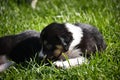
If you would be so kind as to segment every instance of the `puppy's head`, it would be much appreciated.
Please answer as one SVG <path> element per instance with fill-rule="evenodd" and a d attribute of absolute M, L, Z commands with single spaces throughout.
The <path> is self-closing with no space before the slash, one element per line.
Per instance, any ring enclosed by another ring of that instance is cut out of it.
<path fill-rule="evenodd" d="M 42 32 L 41 31 L 41 36 L 40 41 L 42 45 L 40 46 L 42 46 L 41 50 L 39 54 L 40 57 L 44 57 L 46 55 L 47 58 L 49 59 L 53 59 L 59 57 L 62 52 L 64 52 L 68 51 L 70 45 L 73 39 L 72 34 L 72 33 L 68 31 L 64 24 L 55 23 L 51 23 L 51 24 L 44 28 Z"/>

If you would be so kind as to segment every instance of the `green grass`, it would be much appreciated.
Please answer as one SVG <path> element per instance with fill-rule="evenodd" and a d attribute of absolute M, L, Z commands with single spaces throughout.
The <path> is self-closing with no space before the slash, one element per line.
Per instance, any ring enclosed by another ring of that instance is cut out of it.
<path fill-rule="evenodd" d="M 28 5 L 22 4 L 18 6 L 13 0 L 8 0 L 7 4 L 4 0 L 3 0 L 1 1 L 0 2 L 0 36 L 1 36 L 20 33 L 20 32 L 31 29 L 33 30 L 40 31 L 46 26 L 52 22 L 68 22 L 73 23 L 78 22 L 90 24 L 96 26 L 103 35 L 107 44 L 107 47 L 105 51 L 99 56 L 97 55 L 92 57 L 89 64 L 86 64 L 68 69 L 57 69 L 53 66 L 49 67 L 48 66 L 40 65 L 33 61 L 30 61 L 27 66 L 28 67 L 24 67 L 19 64 L 16 66 L 12 66 L 7 70 L 2 73 L 0 73 L 0 79 L 3 80 L 120 80 L 120 1 L 118 0 L 44 0 L 46 1 L 41 0 L 37 3 L 37 7 L 34 11 Z"/>

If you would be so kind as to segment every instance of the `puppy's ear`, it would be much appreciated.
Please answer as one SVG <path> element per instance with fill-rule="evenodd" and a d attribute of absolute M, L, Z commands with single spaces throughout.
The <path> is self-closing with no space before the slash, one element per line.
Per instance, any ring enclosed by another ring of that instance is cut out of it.
<path fill-rule="evenodd" d="M 65 43 L 65 38 L 58 36 L 59 39 L 62 45 L 64 50 L 63 49 L 64 52 L 68 50 L 68 46 L 66 42 Z"/>

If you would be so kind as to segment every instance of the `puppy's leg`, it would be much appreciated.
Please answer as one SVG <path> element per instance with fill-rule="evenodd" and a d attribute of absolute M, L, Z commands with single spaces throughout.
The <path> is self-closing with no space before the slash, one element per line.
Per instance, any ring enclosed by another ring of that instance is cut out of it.
<path fill-rule="evenodd" d="M 87 62 L 87 59 L 85 57 L 79 56 L 81 57 L 78 57 L 66 60 L 67 61 L 56 61 L 53 63 L 56 67 L 65 68 L 65 69 L 71 67 L 71 66 L 75 66 L 80 65 Z"/>
<path fill-rule="evenodd" d="M 4 71 L 5 70 L 11 66 L 14 62 L 10 61 L 7 62 L 0 65 L 0 72 Z"/>
<path fill-rule="evenodd" d="M 9 61 L 8 61 L 5 55 L 0 55 L 0 72 L 4 71 L 5 70 L 11 65 L 15 62 Z"/>

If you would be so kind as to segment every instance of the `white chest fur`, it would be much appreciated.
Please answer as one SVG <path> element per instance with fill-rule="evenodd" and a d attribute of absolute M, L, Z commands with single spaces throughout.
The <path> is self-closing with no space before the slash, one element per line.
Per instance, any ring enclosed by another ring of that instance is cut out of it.
<path fill-rule="evenodd" d="M 70 32 L 72 33 L 73 39 L 73 40 L 69 48 L 69 50 L 71 50 L 77 45 L 80 43 L 81 39 L 83 36 L 83 32 L 81 28 L 77 26 L 67 23 L 65 25 L 66 27 L 69 31 Z"/>

